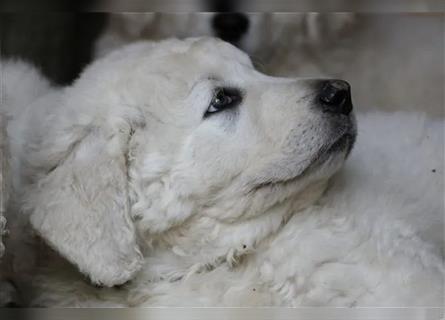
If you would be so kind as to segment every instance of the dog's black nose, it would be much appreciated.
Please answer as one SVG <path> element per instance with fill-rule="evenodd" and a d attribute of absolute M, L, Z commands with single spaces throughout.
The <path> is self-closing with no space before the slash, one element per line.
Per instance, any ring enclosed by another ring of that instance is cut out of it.
<path fill-rule="evenodd" d="M 249 26 L 249 21 L 246 15 L 241 13 L 218 13 L 213 17 L 212 26 L 215 34 L 223 40 L 236 44 L 247 31 Z"/>
<path fill-rule="evenodd" d="M 339 80 L 330 80 L 323 83 L 321 88 L 321 92 L 318 97 L 319 102 L 324 112 L 328 112 L 332 113 L 348 115 L 352 110 L 352 104 L 350 86 L 347 81 Z"/>

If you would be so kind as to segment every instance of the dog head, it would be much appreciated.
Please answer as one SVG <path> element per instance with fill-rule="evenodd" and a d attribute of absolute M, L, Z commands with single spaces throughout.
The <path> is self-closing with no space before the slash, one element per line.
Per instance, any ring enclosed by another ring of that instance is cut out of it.
<path fill-rule="evenodd" d="M 247 55 L 227 43 L 209 38 L 194 38 L 185 40 L 168 40 L 157 43 L 137 43 L 115 52 L 91 65 L 64 95 L 54 124 L 38 153 L 47 168 L 36 180 L 27 200 L 33 226 L 53 247 L 75 264 L 95 282 L 110 286 L 129 280 L 141 266 L 142 257 L 139 246 L 145 240 L 159 239 L 184 226 L 202 236 L 198 231 L 209 230 L 209 226 L 248 226 L 256 221 L 263 221 L 261 235 L 256 235 L 255 242 L 272 230 L 270 216 L 274 215 L 278 224 L 290 213 L 312 201 L 321 193 L 323 183 L 343 164 L 356 138 L 349 85 L 341 80 L 291 79 L 269 77 L 256 71 Z M 194 243 L 198 249 L 205 242 L 226 250 L 220 238 L 205 237 Z M 182 229 L 183 240 L 187 243 L 187 232 Z M 40 163 L 36 155 L 33 163 Z"/>

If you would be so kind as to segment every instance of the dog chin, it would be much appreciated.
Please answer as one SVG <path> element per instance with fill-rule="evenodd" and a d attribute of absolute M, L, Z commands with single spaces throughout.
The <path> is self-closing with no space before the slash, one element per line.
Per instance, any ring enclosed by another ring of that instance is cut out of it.
<path fill-rule="evenodd" d="M 321 149 L 314 157 L 310 164 L 305 168 L 300 176 L 303 176 L 313 174 L 317 174 L 318 170 L 319 171 L 325 172 L 334 170 L 335 172 L 341 166 L 349 155 L 353 147 L 355 140 L 355 133 L 348 132 L 342 135 L 327 147 Z M 328 168 L 335 168 L 329 171 Z"/>
<path fill-rule="evenodd" d="M 280 185 L 283 186 L 298 185 L 301 187 L 312 181 L 316 181 L 327 180 L 336 172 L 340 169 L 349 155 L 353 147 L 355 139 L 355 134 L 350 134 L 348 133 L 343 135 L 322 152 L 319 152 L 313 159 L 299 174 L 278 180 L 264 182 L 257 184 L 251 189 L 256 190 L 266 188 L 275 188 Z"/>
<path fill-rule="evenodd" d="M 355 134 L 353 133 L 345 133 L 336 140 L 332 144 L 320 158 L 327 158 L 333 155 L 338 154 L 344 154 L 345 159 L 348 157 L 353 147 L 355 140 Z"/>
<path fill-rule="evenodd" d="M 304 180 L 324 180 L 329 178 L 340 169 L 349 155 L 354 145 L 356 135 L 354 130 L 342 135 L 327 147 L 321 149 L 314 157 L 306 167 L 300 174 L 285 181 L 285 182 L 294 181 L 302 182 Z"/>

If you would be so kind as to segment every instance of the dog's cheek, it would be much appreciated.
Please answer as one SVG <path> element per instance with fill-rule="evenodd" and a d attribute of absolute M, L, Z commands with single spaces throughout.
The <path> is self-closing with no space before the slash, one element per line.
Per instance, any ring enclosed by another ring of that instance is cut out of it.
<path fill-rule="evenodd" d="M 187 201 L 183 201 L 176 199 L 166 204 L 160 203 L 156 203 L 148 209 L 137 223 L 138 232 L 145 237 L 150 237 L 162 233 L 181 223 L 193 214 L 193 204 Z"/>
<path fill-rule="evenodd" d="M 149 239 L 156 235 L 166 231 L 175 226 L 179 225 L 195 213 L 195 204 L 190 193 L 191 189 L 181 188 L 180 184 L 176 184 L 171 181 L 165 181 L 161 182 L 156 182 L 149 187 L 144 195 L 140 196 L 138 201 L 132 206 L 132 215 L 137 227 L 139 234 L 145 239 Z"/>

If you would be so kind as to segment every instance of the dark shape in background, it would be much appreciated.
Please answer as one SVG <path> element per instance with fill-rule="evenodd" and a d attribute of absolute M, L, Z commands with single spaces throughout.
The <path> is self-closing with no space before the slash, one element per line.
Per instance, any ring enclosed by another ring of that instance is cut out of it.
<path fill-rule="evenodd" d="M 231 43 L 237 45 L 242 36 L 248 31 L 249 25 L 249 19 L 244 13 L 236 12 L 240 1 L 232 0 L 208 0 L 209 11 L 214 12 L 220 12 L 214 16 L 212 22 L 212 28 L 215 35 L 223 40 Z"/>
<path fill-rule="evenodd" d="M 37 1 L 11 0 L 2 0 L 1 11 L 6 13 L 1 14 L 0 26 L 1 54 L 2 58 L 19 58 L 33 63 L 50 79 L 57 84 L 67 84 L 73 81 L 85 66 L 91 61 L 94 42 L 104 28 L 106 20 L 106 15 L 102 13 L 81 13 L 87 6 L 88 1 L 82 0 L 78 1 L 66 0 L 41 0 Z M 47 9 L 52 11 L 45 13 Z"/>
<path fill-rule="evenodd" d="M 61 85 L 70 84 L 91 61 L 95 42 L 106 26 L 108 14 L 96 12 L 85 13 L 101 0 L 33 0 L 1 0 L 0 5 L 1 18 L 0 26 L 1 58 L 20 58 L 37 66 L 53 83 Z M 246 15 L 235 12 L 239 1 L 229 0 L 202 0 L 204 11 L 223 12 L 215 16 L 212 25 L 215 35 L 236 45 L 240 39 L 248 30 L 249 21 Z"/>

